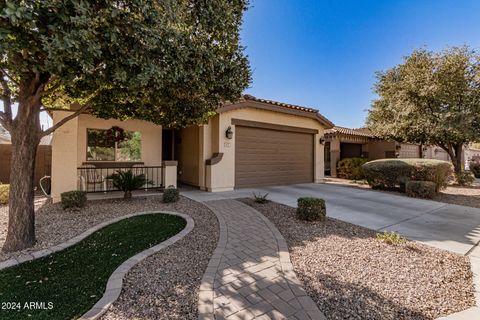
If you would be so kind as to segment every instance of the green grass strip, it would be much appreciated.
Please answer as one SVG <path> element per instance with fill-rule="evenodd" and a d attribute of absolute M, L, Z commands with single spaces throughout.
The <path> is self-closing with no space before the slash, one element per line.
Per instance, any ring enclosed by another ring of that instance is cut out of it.
<path fill-rule="evenodd" d="M 32 261 L 0 271 L 0 319 L 46 319 L 50 320 L 63 319 L 74 319 L 79 317 L 91 308 L 103 295 L 108 279 L 115 269 L 129 258 L 171 237 L 181 231 L 186 225 L 186 221 L 181 217 L 165 214 L 146 214 L 125 219 L 101 229 L 74 246 L 40 259 Z"/>

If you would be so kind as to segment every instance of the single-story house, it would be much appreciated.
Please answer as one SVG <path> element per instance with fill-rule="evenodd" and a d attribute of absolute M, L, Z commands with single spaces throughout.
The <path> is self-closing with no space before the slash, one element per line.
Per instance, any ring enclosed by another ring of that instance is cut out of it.
<path fill-rule="evenodd" d="M 375 136 L 366 128 L 359 128 L 355 129 L 336 126 L 325 131 L 325 173 L 333 177 L 337 177 L 337 170 L 336 165 L 341 159 L 358 157 L 373 160 L 387 158 L 423 158 L 450 161 L 450 158 L 447 152 L 438 146 L 429 146 L 417 144 L 401 143 L 394 141 L 389 141 L 381 139 Z M 465 168 L 468 169 L 468 165 L 471 160 L 477 156 L 480 157 L 480 150 L 474 148 L 466 144 L 462 156 L 465 162 Z"/>
<path fill-rule="evenodd" d="M 40 179 L 45 176 L 49 176 L 51 173 L 51 141 L 52 137 L 49 135 L 42 138 L 37 149 L 34 178 L 35 185 L 38 189 Z M 0 183 L 8 184 L 10 180 L 11 156 L 11 141 L 10 134 L 0 125 Z"/>
<path fill-rule="evenodd" d="M 180 129 L 164 128 L 149 122 L 138 120 L 121 121 L 113 119 L 99 119 L 86 112 L 70 121 L 54 132 L 52 144 L 52 198 L 57 202 L 62 192 L 73 190 L 80 190 L 105 192 L 112 189 L 108 176 L 117 170 L 131 169 L 145 174 L 153 183 L 146 187 L 161 187 L 176 186 L 178 181 L 210 192 L 231 190 L 238 188 L 312 182 L 322 182 L 324 177 L 324 131 L 333 128 L 333 124 L 315 109 L 257 98 L 246 94 L 237 102 L 224 104 L 207 123 Z M 54 124 L 74 111 L 57 109 L 50 111 Z"/>

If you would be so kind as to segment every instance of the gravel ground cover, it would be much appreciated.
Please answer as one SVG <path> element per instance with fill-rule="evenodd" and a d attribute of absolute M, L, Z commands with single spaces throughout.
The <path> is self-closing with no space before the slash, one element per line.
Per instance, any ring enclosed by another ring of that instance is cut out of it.
<path fill-rule="evenodd" d="M 211 256 L 217 245 L 219 234 L 218 222 L 215 216 L 208 208 L 203 205 L 183 197 L 180 202 L 174 205 L 172 210 L 190 215 L 195 223 L 194 229 L 182 239 L 165 249 L 153 255 L 136 265 L 128 274 L 120 297 L 102 318 L 103 320 L 152 319 L 197 319 L 198 297 L 200 283 Z"/>
<path fill-rule="evenodd" d="M 213 213 L 204 205 L 183 197 L 177 203 L 165 204 L 161 202 L 161 197 L 147 197 L 145 198 L 134 198 L 130 201 L 114 200 L 89 201 L 86 207 L 78 211 L 64 211 L 59 204 L 48 204 L 38 209 L 36 217 L 37 237 L 38 242 L 33 250 L 38 250 L 65 241 L 74 236 L 97 224 L 115 217 L 141 211 L 172 211 L 184 213 L 190 215 L 195 223 L 195 228 L 181 240 L 144 260 L 131 269 L 124 280 L 124 285 L 120 297 L 101 319 L 197 319 L 198 292 L 203 274 L 211 256 L 216 247 L 219 235 L 218 221 Z M 0 207 L 0 246 L 4 242 L 8 212 L 6 207 Z M 1 253 L 0 260 L 12 256 Z"/>
<path fill-rule="evenodd" d="M 330 218 L 323 222 L 306 223 L 295 220 L 295 209 L 287 206 L 275 203 L 259 204 L 250 199 L 242 199 L 243 202 L 258 210 L 273 222 L 285 238 L 288 244 L 294 269 L 309 294 L 329 319 L 366 319 L 370 320 L 405 319 L 426 320 L 464 310 L 475 304 L 470 266 L 467 258 L 413 242 L 396 245 L 387 244 L 377 239 L 374 231 Z"/>
<path fill-rule="evenodd" d="M 475 186 L 469 187 L 453 186 L 452 184 L 445 189 L 441 190 L 439 194 L 432 200 L 436 201 L 446 203 L 480 208 L 480 187 L 477 182 Z M 347 179 L 333 178 L 330 177 L 325 179 L 327 183 L 370 190 L 374 192 L 382 192 L 393 193 L 402 196 L 407 196 L 403 193 L 394 191 L 372 190 L 368 184 L 364 181 L 352 181 Z"/>

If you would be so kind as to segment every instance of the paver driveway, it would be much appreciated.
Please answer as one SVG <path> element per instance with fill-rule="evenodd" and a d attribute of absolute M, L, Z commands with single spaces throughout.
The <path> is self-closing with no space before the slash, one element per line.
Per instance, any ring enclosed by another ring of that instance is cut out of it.
<path fill-rule="evenodd" d="M 423 243 L 462 254 L 467 254 L 473 258 L 480 258 L 480 248 L 476 246 L 480 240 L 480 209 L 442 203 L 433 201 L 417 199 L 381 192 L 327 184 L 300 184 L 296 185 L 269 187 L 250 189 L 241 189 L 229 192 L 211 193 L 196 190 L 183 192 L 182 194 L 195 200 L 204 201 L 245 197 L 251 197 L 253 191 L 263 193 L 269 193 L 268 199 L 284 204 L 295 207 L 297 198 L 301 196 L 312 196 L 324 198 L 327 204 L 327 214 L 332 217 L 376 230 L 383 230 L 396 231 L 410 239 L 419 241 Z"/>

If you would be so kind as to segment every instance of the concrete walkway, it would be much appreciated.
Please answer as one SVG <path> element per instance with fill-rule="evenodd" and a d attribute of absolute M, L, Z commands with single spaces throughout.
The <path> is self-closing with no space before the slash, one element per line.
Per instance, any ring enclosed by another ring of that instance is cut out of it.
<path fill-rule="evenodd" d="M 284 204 L 295 207 L 297 198 L 303 196 L 311 196 L 320 197 L 326 200 L 328 216 L 376 230 L 387 230 L 397 232 L 408 238 L 442 249 L 480 259 L 480 249 L 477 245 L 480 240 L 480 209 L 406 197 L 387 193 L 329 184 L 301 184 L 297 185 L 270 187 L 251 189 L 242 189 L 229 192 L 211 193 L 195 190 L 181 193 L 186 196 L 198 201 L 202 201 L 248 197 L 252 197 L 252 192 L 263 193 L 269 193 L 268 199 Z"/>
<path fill-rule="evenodd" d="M 220 237 L 218 247 L 214 253 L 205 273 L 200 290 L 199 305 L 199 319 L 310 319 L 321 320 L 325 318 L 316 305 L 303 289 L 293 270 L 285 240 L 271 222 L 261 214 L 249 206 L 234 200 L 219 200 L 204 202 L 218 217 L 220 225 Z"/>

